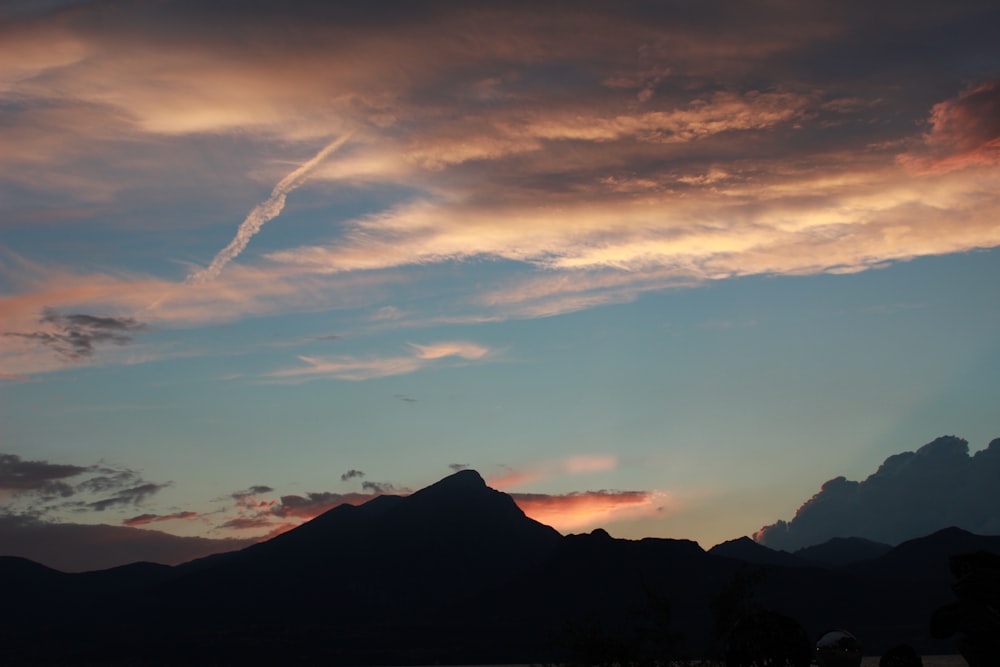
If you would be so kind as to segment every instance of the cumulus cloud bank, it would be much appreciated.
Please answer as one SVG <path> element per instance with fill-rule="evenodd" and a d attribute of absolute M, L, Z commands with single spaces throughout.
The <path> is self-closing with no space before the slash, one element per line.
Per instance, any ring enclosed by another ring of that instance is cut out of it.
<path fill-rule="evenodd" d="M 835 537 L 859 537 L 892 544 L 928 534 L 945 527 L 956 526 L 979 534 L 1000 534 L 1000 484 L 1000 438 L 993 440 L 987 448 L 970 457 L 967 441 L 954 436 L 943 436 L 913 452 L 904 452 L 887 458 L 877 471 L 861 482 L 848 480 L 841 476 L 827 481 L 816 494 L 800 507 L 791 521 L 780 521 L 762 528 L 753 536 L 758 542 L 772 548 L 790 551 L 824 542 Z"/>

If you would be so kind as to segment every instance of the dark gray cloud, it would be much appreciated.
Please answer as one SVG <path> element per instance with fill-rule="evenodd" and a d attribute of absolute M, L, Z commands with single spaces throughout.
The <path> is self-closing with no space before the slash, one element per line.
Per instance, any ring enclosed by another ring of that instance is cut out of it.
<path fill-rule="evenodd" d="M 904 452 L 887 458 L 877 471 L 861 482 L 848 480 L 841 476 L 827 481 L 816 494 L 800 507 L 791 521 L 780 521 L 762 528 L 754 538 L 768 547 L 790 551 L 824 542 L 835 537 L 859 537 L 890 544 L 925 535 L 948 526 L 955 526 L 981 534 L 1000 534 L 1000 439 L 993 440 L 987 448 L 970 457 L 967 441 L 954 436 L 943 436 L 913 452 Z"/>
<path fill-rule="evenodd" d="M 146 325 L 130 317 L 114 317 L 79 314 L 62 315 L 50 308 L 45 308 L 39 321 L 46 329 L 32 332 L 4 332 L 4 336 L 21 338 L 33 341 L 51 350 L 64 360 L 76 362 L 89 358 L 93 355 L 95 347 L 103 344 L 126 345 L 133 341 L 133 334 L 141 332 L 147 329 Z"/>
<path fill-rule="evenodd" d="M 245 490 L 235 492 L 230 496 L 234 499 L 239 500 L 248 496 L 274 492 L 273 488 L 267 485 L 254 485 Z"/>
<path fill-rule="evenodd" d="M 264 528 L 273 528 L 274 524 L 268 516 L 240 516 L 226 521 L 218 526 L 219 528 L 228 529 L 242 530 Z"/>
<path fill-rule="evenodd" d="M 350 493 L 344 494 L 329 492 L 309 492 L 305 496 L 297 495 L 288 495 L 282 496 L 279 503 L 273 506 L 270 510 L 271 515 L 285 518 L 294 517 L 308 520 L 330 509 L 343 504 L 359 505 L 375 497 L 378 493 Z"/>
<path fill-rule="evenodd" d="M 182 511 L 171 514 L 163 515 L 148 513 L 129 518 L 123 520 L 122 525 L 134 527 L 145 525 L 152 523 L 174 520 L 181 520 L 198 518 L 202 516 L 196 512 L 188 511 Z"/>
<path fill-rule="evenodd" d="M 362 488 L 374 495 L 383 495 L 406 494 L 410 493 L 410 489 L 403 487 L 397 487 L 391 483 L 366 481 L 362 483 Z"/>
<path fill-rule="evenodd" d="M 456 472 L 468 469 L 470 466 L 469 464 L 461 463 L 452 463 L 448 466 L 452 471 Z"/>
<path fill-rule="evenodd" d="M 109 508 L 120 506 L 138 505 L 151 496 L 168 487 L 171 483 L 159 484 L 146 482 L 135 486 L 118 490 L 110 496 L 94 501 L 85 504 L 85 508 L 97 511 L 104 511 Z"/>
<path fill-rule="evenodd" d="M 12 499 L 0 512 L 0 514 L 18 514 L 39 517 L 61 508 L 76 511 L 104 511 L 112 507 L 137 505 L 169 485 L 149 482 L 137 472 L 126 468 L 117 468 L 103 464 L 84 466 L 25 460 L 16 455 L 0 453 L 0 491 L 10 492 Z"/>
<path fill-rule="evenodd" d="M 387 483 L 366 482 L 362 483 L 365 492 L 340 493 L 336 492 L 309 492 L 303 495 L 295 494 L 282 495 L 279 499 L 261 499 L 258 494 L 273 491 L 272 487 L 258 486 L 230 495 L 235 499 L 239 515 L 219 525 L 218 528 L 252 529 L 267 527 L 272 528 L 287 524 L 278 523 L 283 519 L 294 519 L 309 520 L 333 508 L 343 504 L 360 505 L 378 496 L 390 493 L 407 492 Z M 341 475 L 342 481 L 364 477 L 365 473 L 359 470 L 351 469 Z"/>
<path fill-rule="evenodd" d="M 215 539 L 196 537 L 180 537 L 157 531 L 121 526 L 50 523 L 22 516 L 0 516 L 0 555 L 24 557 L 60 570 L 73 572 L 103 569 L 140 561 L 146 561 L 173 565 L 221 552 L 237 550 L 253 544 L 257 540 Z"/>
<path fill-rule="evenodd" d="M 24 460 L 18 455 L 0 453 L 0 490 L 19 492 L 48 489 L 58 484 L 61 488 L 70 488 L 61 481 L 88 472 L 90 468 L 74 465 L 50 463 L 46 461 L 36 461 Z"/>

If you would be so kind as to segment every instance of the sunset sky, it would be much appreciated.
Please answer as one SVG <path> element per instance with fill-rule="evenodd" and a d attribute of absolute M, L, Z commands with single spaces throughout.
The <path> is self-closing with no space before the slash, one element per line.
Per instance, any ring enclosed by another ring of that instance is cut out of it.
<path fill-rule="evenodd" d="M 272 535 L 337 504 L 418 489 L 466 466 L 515 497 L 528 514 L 569 533 L 604 527 L 615 537 L 685 537 L 709 546 L 790 517 L 830 478 L 865 479 L 888 457 L 953 433 L 975 454 L 1000 434 L 1000 13 L 996 2 L 796 2 L 528 3 L 134 2 L 4 2 L 0 24 L 0 517 L 9 527 L 6 552 L 18 552 L 14 530 L 154 540 L 147 529 L 205 541 Z"/>

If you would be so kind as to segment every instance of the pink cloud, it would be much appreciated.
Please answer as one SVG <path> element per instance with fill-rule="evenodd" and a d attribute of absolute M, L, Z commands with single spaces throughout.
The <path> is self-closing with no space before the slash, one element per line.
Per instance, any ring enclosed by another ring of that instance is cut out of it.
<path fill-rule="evenodd" d="M 986 166 L 1000 164 L 1000 80 L 979 85 L 962 93 L 957 97 L 934 105 L 928 120 L 931 129 L 923 135 L 924 146 L 921 150 L 900 155 L 898 159 L 902 165 L 924 172 L 940 173 L 972 166 Z"/>
<path fill-rule="evenodd" d="M 566 475 L 573 475 L 606 471 L 615 469 L 618 465 L 618 459 L 615 455 L 595 454 L 583 454 L 570 456 L 559 460 L 542 462 L 516 467 L 505 467 L 503 472 L 488 477 L 487 481 L 490 486 L 502 490 Z"/>
<path fill-rule="evenodd" d="M 511 494 L 517 504 L 529 517 L 563 531 L 577 530 L 598 527 L 617 522 L 664 515 L 679 510 L 679 503 L 668 494 L 657 491 L 600 491 L 580 492 L 558 495 L 517 493 Z"/>

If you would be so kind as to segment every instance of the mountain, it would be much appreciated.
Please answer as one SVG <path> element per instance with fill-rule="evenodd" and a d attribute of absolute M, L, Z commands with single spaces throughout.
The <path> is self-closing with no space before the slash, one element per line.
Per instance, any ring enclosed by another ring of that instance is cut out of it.
<path fill-rule="evenodd" d="M 904 641 L 924 652 L 954 652 L 953 644 L 928 637 L 929 614 L 953 599 L 947 559 L 950 554 L 983 550 L 1000 553 L 1000 539 L 950 529 L 899 545 L 880 555 L 837 568 L 812 566 L 800 556 L 769 550 L 745 538 L 718 545 L 707 553 L 692 541 L 665 539 L 621 540 L 601 530 L 567 537 L 525 516 L 509 496 L 487 487 L 479 475 L 467 469 L 406 497 L 384 496 L 359 506 L 342 505 L 268 542 L 174 567 L 142 563 L 96 572 L 65 574 L 19 558 L 0 558 L 0 664 L 243 664 L 502 664 L 536 662 L 648 661 L 717 653 L 729 627 L 743 612 L 762 607 L 795 618 L 813 639 L 833 626 L 852 630 L 870 654 Z M 851 541 L 827 546 L 826 563 L 874 547 Z"/>
<path fill-rule="evenodd" d="M 758 543 L 745 536 L 740 538 L 724 542 L 713 547 L 707 552 L 713 555 L 729 558 L 757 565 L 781 565 L 791 567 L 803 567 L 811 564 L 796 556 L 783 551 L 773 550 Z"/>
<path fill-rule="evenodd" d="M 154 597 L 159 604 L 190 614 L 202 609 L 265 610 L 293 601 L 298 610 L 327 620 L 355 621 L 360 618 L 384 620 L 422 614 L 478 592 L 542 560 L 562 539 L 558 532 L 525 516 L 509 496 L 489 488 L 476 471 L 463 470 L 407 497 L 383 496 L 359 506 L 342 505 L 276 538 L 240 551 L 214 567 L 207 567 L 167 586 Z M 335 600 L 351 600 L 349 605 L 330 604 Z"/>
<path fill-rule="evenodd" d="M 821 544 L 803 548 L 793 552 L 796 557 L 811 564 L 829 568 L 837 568 L 872 559 L 882 556 L 893 548 L 889 545 L 857 537 L 842 538 L 838 537 Z"/>

